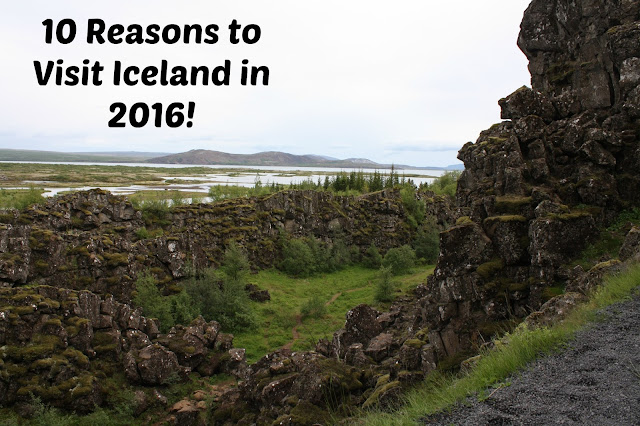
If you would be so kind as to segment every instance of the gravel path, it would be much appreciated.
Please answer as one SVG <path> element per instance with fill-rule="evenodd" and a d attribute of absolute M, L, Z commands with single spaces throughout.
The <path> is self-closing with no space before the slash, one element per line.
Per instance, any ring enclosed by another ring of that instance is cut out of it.
<path fill-rule="evenodd" d="M 511 378 L 511 384 L 498 390 L 487 400 L 480 402 L 472 397 L 466 402 L 470 405 L 456 407 L 453 412 L 423 419 L 425 424 L 460 425 L 536 425 L 564 424 L 609 426 L 614 425 L 640 425 L 640 297 L 612 306 L 605 311 L 606 320 L 578 333 L 576 340 L 571 342 L 563 352 L 536 361 L 525 371 Z"/>

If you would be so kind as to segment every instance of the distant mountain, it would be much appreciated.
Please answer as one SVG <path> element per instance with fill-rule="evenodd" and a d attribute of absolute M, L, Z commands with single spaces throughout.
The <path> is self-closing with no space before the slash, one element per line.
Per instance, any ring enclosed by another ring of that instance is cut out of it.
<path fill-rule="evenodd" d="M 264 166 L 315 167 L 346 168 L 389 169 L 392 164 L 381 164 L 365 158 L 348 158 L 343 160 L 332 157 L 312 154 L 304 155 L 297 155 L 274 151 L 270 151 L 253 154 L 233 154 L 217 151 L 199 149 L 175 154 L 131 151 L 97 152 L 64 152 L 10 149 L 0 149 L 0 161 L 51 162 L 85 162 L 108 163 L 137 163 L 160 164 L 211 165 Z M 420 167 L 395 164 L 396 169 L 404 169 L 461 170 L 465 167 L 461 164 L 444 167 Z"/>
<path fill-rule="evenodd" d="M 148 163 L 164 164 L 222 165 L 259 166 L 325 167 L 348 168 L 390 168 L 391 165 L 380 164 L 367 159 L 353 158 L 342 160 L 316 155 L 297 155 L 274 151 L 262 152 L 254 154 L 232 154 L 216 151 L 198 149 L 182 153 L 174 154 L 147 160 Z M 410 166 L 397 165 L 398 168 L 410 168 Z"/>
<path fill-rule="evenodd" d="M 464 170 L 464 164 L 453 164 L 455 165 L 450 165 L 444 168 L 447 170 Z"/>
<path fill-rule="evenodd" d="M 125 152 L 108 152 L 74 153 L 47 151 L 31 150 L 6 149 L 0 149 L 0 161 L 23 161 L 46 162 L 102 162 L 129 163 L 144 162 L 151 158 L 166 155 L 166 153 L 159 153 L 137 152 L 133 151 Z"/>

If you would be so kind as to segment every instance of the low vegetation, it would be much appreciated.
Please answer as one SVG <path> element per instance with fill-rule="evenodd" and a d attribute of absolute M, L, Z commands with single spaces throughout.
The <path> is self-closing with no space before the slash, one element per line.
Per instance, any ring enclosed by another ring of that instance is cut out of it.
<path fill-rule="evenodd" d="M 234 331 L 254 328 L 256 324 L 256 318 L 245 290 L 249 265 L 246 255 L 237 245 L 231 244 L 225 252 L 222 267 L 218 270 L 211 268 L 200 271 L 195 271 L 179 290 L 176 294 L 164 296 L 155 279 L 149 274 L 144 275 L 136 281 L 136 295 L 133 300 L 135 304 L 142 307 L 145 315 L 159 319 L 162 332 L 166 332 L 173 326 L 177 324 L 189 324 L 196 316 L 201 315 L 208 321 L 214 320 L 219 322 L 225 331 Z"/>
<path fill-rule="evenodd" d="M 270 292 L 271 300 L 263 303 L 250 301 L 256 315 L 258 328 L 234 333 L 234 346 L 246 348 L 249 362 L 254 362 L 264 355 L 289 344 L 292 350 L 312 350 L 320 338 L 332 339 L 332 333 L 344 325 L 345 315 L 350 309 L 362 303 L 367 303 L 379 309 L 388 309 L 388 302 L 376 302 L 375 297 L 378 271 L 354 265 L 330 274 L 318 274 L 305 278 L 295 278 L 275 269 L 261 271 L 250 277 L 250 282 Z M 394 295 L 408 293 L 425 280 L 433 272 L 433 266 L 423 266 L 415 268 L 414 273 L 395 279 Z M 295 328 L 299 338 L 294 338 L 293 328 Z"/>
<path fill-rule="evenodd" d="M 21 210 L 36 204 L 42 204 L 46 201 L 42 196 L 43 191 L 35 188 L 31 188 L 29 189 L 17 189 L 13 190 L 5 189 L 0 189 L 0 209 L 6 209 L 11 208 Z"/>

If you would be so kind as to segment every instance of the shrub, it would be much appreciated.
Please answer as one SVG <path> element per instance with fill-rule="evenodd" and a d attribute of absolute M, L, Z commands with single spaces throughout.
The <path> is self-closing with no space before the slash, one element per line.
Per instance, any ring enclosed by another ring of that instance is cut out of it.
<path fill-rule="evenodd" d="M 309 238 L 294 239 L 283 239 L 281 242 L 283 249 L 283 260 L 278 267 L 288 275 L 296 277 L 308 277 L 317 273 L 330 272 L 334 272 L 343 268 L 351 263 L 352 253 L 341 238 L 335 238 L 333 244 L 328 245 L 313 237 Z"/>
<path fill-rule="evenodd" d="M 144 240 L 150 238 L 150 234 L 146 227 L 141 227 L 143 228 L 140 228 L 135 231 L 136 237 L 140 240 Z"/>
<path fill-rule="evenodd" d="M 365 253 L 364 257 L 362 262 L 365 267 L 372 269 L 379 269 L 382 263 L 382 257 L 377 247 L 372 243 Z"/>
<path fill-rule="evenodd" d="M 250 269 L 250 265 L 246 254 L 238 244 L 234 241 L 232 241 L 225 250 L 223 261 L 223 265 L 221 269 L 230 280 L 246 280 L 246 276 Z"/>
<path fill-rule="evenodd" d="M 210 267 L 186 282 L 186 290 L 195 305 L 198 312 L 208 321 L 214 320 L 219 322 L 225 330 L 240 330 L 254 327 L 256 323 L 256 317 L 245 289 L 246 281 L 242 279 L 232 279 L 225 274 L 221 274 Z"/>
<path fill-rule="evenodd" d="M 415 266 L 416 255 L 413 249 L 407 245 L 403 245 L 402 247 L 390 249 L 383 258 L 382 266 L 391 268 L 391 273 L 394 275 L 399 275 L 407 273 Z"/>
<path fill-rule="evenodd" d="M 141 276 L 136 282 L 136 289 L 137 293 L 133 299 L 135 305 L 142 307 L 144 315 L 149 317 L 156 318 L 160 321 L 160 329 L 164 334 L 172 327 L 177 324 L 189 324 L 196 316 L 200 314 L 191 297 L 183 290 L 176 294 L 169 296 L 163 296 L 153 276 L 148 273 Z"/>
<path fill-rule="evenodd" d="M 425 202 L 421 200 L 417 199 L 415 188 L 411 185 L 405 185 L 400 192 L 401 200 L 407 214 L 407 221 L 414 230 L 422 223 L 425 217 Z"/>
<path fill-rule="evenodd" d="M 417 258 L 422 259 L 429 264 L 435 263 L 439 254 L 439 232 L 434 219 L 430 218 L 419 229 L 412 243 Z"/>
<path fill-rule="evenodd" d="M 280 269 L 284 271 L 286 274 L 297 277 L 307 277 L 315 273 L 315 263 L 314 254 L 308 244 L 303 239 L 292 239 L 285 242 L 283 249 L 283 260 L 280 264 Z"/>
<path fill-rule="evenodd" d="M 171 306 L 168 300 L 163 297 L 153 276 L 146 272 L 136 280 L 136 294 L 133 300 L 135 305 L 142 307 L 144 316 L 156 318 L 160 321 L 160 327 L 163 332 L 169 329 L 175 324 L 171 312 Z"/>
<path fill-rule="evenodd" d="M 319 318 L 323 317 L 326 313 L 326 308 L 325 304 L 317 294 L 306 301 L 301 308 L 300 312 L 303 318 Z"/>
<path fill-rule="evenodd" d="M 380 268 L 378 277 L 377 282 L 376 291 L 374 295 L 374 299 L 378 302 L 389 302 L 393 300 L 393 294 L 394 288 L 393 284 L 391 280 L 392 271 L 390 267 L 384 267 L 384 266 Z"/>

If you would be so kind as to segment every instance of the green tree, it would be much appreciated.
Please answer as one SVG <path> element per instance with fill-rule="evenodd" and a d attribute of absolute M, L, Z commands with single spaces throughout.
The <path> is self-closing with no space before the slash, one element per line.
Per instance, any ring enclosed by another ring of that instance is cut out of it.
<path fill-rule="evenodd" d="M 366 251 L 362 262 L 365 267 L 372 269 L 379 269 L 382 263 L 382 257 L 377 247 L 372 243 Z"/>
<path fill-rule="evenodd" d="M 234 241 L 232 241 L 225 250 L 223 261 L 221 269 L 230 280 L 245 280 L 250 270 L 250 264 L 245 251 Z"/>
<path fill-rule="evenodd" d="M 382 266 L 391 268 L 391 273 L 394 275 L 399 275 L 407 273 L 415 266 L 416 255 L 413 249 L 409 245 L 404 245 L 398 248 L 393 248 L 388 251 L 384 257 L 382 262 Z"/>
<path fill-rule="evenodd" d="M 150 273 L 143 273 L 136 281 L 136 294 L 133 299 L 135 305 L 142 307 L 144 316 L 155 318 L 159 320 L 161 331 L 165 332 L 175 325 L 175 321 L 171 311 L 172 311 L 170 300 L 162 295 L 157 285 L 155 278 Z"/>
<path fill-rule="evenodd" d="M 208 268 L 188 280 L 186 284 L 186 290 L 197 307 L 198 312 L 208 321 L 214 320 L 219 322 L 225 330 L 240 330 L 254 327 L 256 323 L 256 317 L 245 289 L 246 283 L 245 279 L 232 279 L 224 273 L 219 272 L 212 268 Z"/>
<path fill-rule="evenodd" d="M 376 291 L 374 295 L 374 299 L 378 302 L 389 302 L 393 300 L 393 296 L 394 286 L 391 280 L 392 271 L 390 267 L 384 267 L 384 266 L 380 268 L 379 273 L 377 279 Z"/>
<path fill-rule="evenodd" d="M 290 239 L 283 242 L 283 260 L 280 264 L 280 269 L 289 275 L 297 277 L 307 277 L 315 273 L 315 261 L 314 254 L 308 244 L 303 239 Z"/>

